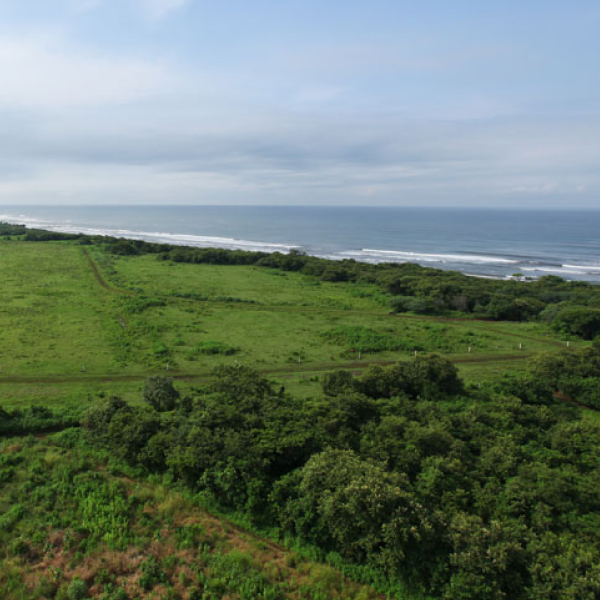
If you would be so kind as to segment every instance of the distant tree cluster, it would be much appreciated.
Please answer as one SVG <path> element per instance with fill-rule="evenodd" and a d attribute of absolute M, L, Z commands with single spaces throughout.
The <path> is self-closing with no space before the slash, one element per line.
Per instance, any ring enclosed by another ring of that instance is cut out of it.
<path fill-rule="evenodd" d="M 26 234 L 27 228 L 23 225 L 16 225 L 0 222 L 0 236 L 5 237 L 16 236 L 20 236 Z"/>
<path fill-rule="evenodd" d="M 34 404 L 22 409 L 18 409 L 6 410 L 0 406 L 0 435 L 6 436 L 11 435 L 20 435 L 30 433 L 40 433 L 63 429 L 66 427 L 74 426 L 79 424 L 80 415 L 73 413 L 68 413 L 55 411 L 45 406 Z"/>

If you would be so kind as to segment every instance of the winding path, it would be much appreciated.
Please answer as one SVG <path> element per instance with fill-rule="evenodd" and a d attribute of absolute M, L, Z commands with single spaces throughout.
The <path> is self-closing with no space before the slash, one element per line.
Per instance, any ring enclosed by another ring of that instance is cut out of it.
<path fill-rule="evenodd" d="M 135 293 L 129 290 L 125 290 L 121 289 L 111 286 L 105 281 L 100 272 L 97 265 L 91 256 L 87 248 L 82 248 L 82 252 L 87 259 L 91 268 L 95 278 L 100 285 L 107 290 L 114 293 L 124 295 L 131 296 L 135 296 Z"/>

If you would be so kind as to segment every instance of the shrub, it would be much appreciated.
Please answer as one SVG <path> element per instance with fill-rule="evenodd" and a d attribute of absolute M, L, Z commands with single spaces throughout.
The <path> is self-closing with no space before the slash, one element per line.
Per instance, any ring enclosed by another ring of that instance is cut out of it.
<path fill-rule="evenodd" d="M 68 586 L 67 591 L 67 596 L 68 600 L 83 600 L 87 597 L 88 589 L 86 584 L 83 580 L 78 577 L 75 577 Z"/>
<path fill-rule="evenodd" d="M 565 333 L 575 335 L 587 340 L 591 340 L 600 334 L 600 309 L 596 308 L 582 307 L 570 307 L 562 310 L 555 315 L 552 325 L 555 330 Z"/>
<path fill-rule="evenodd" d="M 150 377 L 146 382 L 143 393 L 144 400 L 150 404 L 154 409 L 160 412 L 170 411 L 174 409 L 180 396 L 179 392 L 175 388 L 173 384 L 173 379 L 162 376 Z"/>

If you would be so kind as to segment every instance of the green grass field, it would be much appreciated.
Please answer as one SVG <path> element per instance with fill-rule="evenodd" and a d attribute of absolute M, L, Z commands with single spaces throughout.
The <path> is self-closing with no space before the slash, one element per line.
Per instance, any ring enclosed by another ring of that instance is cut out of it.
<path fill-rule="evenodd" d="M 566 345 L 538 323 L 502 323 L 389 314 L 388 297 L 373 284 L 325 283 L 301 274 L 256 267 L 179 264 L 158 260 L 156 256 L 110 257 L 100 249 L 71 242 L 45 242 L 1 241 L 0 252 L 0 403 L 8 407 L 30 403 L 79 404 L 100 394 L 119 394 L 130 400 L 139 397 L 139 390 L 146 376 L 165 372 L 184 379 L 182 389 L 205 377 L 216 365 L 236 362 L 260 369 L 301 395 L 318 393 L 318 375 L 335 368 L 365 369 L 369 364 L 399 360 L 423 352 L 441 352 L 457 362 L 465 379 L 476 382 L 521 367 L 525 356 Z"/>

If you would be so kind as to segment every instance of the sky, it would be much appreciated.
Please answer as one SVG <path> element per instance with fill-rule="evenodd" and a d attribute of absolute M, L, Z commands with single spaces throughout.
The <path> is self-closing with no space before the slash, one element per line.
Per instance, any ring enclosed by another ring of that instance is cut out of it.
<path fill-rule="evenodd" d="M 210 204 L 521 207 L 530 208 L 600 208 L 600 3 L 596 0 L 526 1 L 273 0 L 0 0 L 0 205 L 47 204 Z"/>

